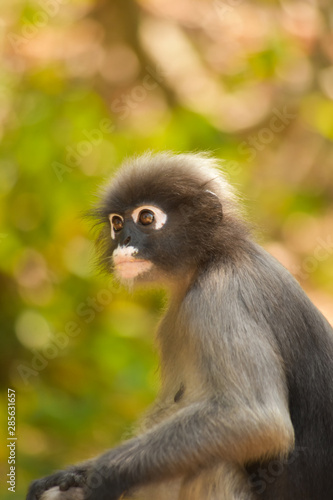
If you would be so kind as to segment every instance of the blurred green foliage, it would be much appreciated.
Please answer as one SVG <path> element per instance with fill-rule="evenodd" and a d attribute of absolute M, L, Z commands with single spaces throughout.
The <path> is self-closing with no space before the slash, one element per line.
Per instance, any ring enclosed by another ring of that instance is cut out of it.
<path fill-rule="evenodd" d="M 0 338 L 1 426 L 7 433 L 7 387 L 17 390 L 17 473 L 16 498 L 23 498 L 28 481 L 70 463 L 98 453 L 130 434 L 134 422 L 153 399 L 158 389 L 157 361 L 153 346 L 154 330 L 166 300 L 163 291 L 141 290 L 132 295 L 105 276 L 98 275 L 93 265 L 93 233 L 82 215 L 94 202 L 99 187 L 114 171 L 123 158 L 149 149 L 182 151 L 207 150 L 224 160 L 225 170 L 242 195 L 245 205 L 269 249 L 295 274 L 331 322 L 333 284 L 333 147 L 333 68 L 332 35 L 328 21 L 333 11 L 328 2 L 320 10 L 314 3 L 258 2 L 197 2 L 119 1 L 6 0 L 2 1 L 0 91 L 0 294 L 1 334 Z M 2 484 L 6 482 L 8 450 L 3 439 L 0 450 Z M 316 258 L 318 246 L 325 252 L 325 258 Z M 6 487 L 1 498 L 12 498 Z"/>

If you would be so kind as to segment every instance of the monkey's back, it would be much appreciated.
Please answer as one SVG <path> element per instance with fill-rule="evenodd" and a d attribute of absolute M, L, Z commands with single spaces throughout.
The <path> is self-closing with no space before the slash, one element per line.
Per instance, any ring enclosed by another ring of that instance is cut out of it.
<path fill-rule="evenodd" d="M 273 500 L 331 500 L 333 496 L 333 330 L 327 321 L 310 300 L 290 273 L 271 256 L 258 246 L 254 245 L 251 254 L 251 266 L 246 266 L 247 280 L 241 279 L 239 283 L 241 296 L 249 311 L 259 323 L 266 322 L 275 338 L 284 364 L 289 400 L 289 409 L 295 432 L 295 451 L 284 461 L 271 461 L 264 464 L 253 464 L 249 469 L 253 479 L 254 491 L 260 493 L 259 498 Z M 260 306 L 253 309 L 253 293 Z M 244 289 L 244 283 L 250 283 L 249 289 Z M 258 467 L 265 471 L 258 475 Z"/>

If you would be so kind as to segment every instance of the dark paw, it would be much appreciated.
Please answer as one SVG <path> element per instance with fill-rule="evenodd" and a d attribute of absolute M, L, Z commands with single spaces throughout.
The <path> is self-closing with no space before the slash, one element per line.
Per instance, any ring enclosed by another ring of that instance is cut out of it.
<path fill-rule="evenodd" d="M 27 495 L 26 500 L 40 500 L 43 493 L 51 488 L 55 486 L 59 487 L 60 491 L 65 491 L 72 487 L 83 487 L 85 483 L 86 476 L 86 472 L 81 469 L 69 469 L 64 471 L 60 471 L 54 474 L 41 479 L 35 481 L 31 484 Z"/>
<path fill-rule="evenodd" d="M 61 479 L 58 484 L 59 488 L 61 491 L 65 491 L 69 489 L 71 487 L 82 487 L 85 485 L 86 479 L 86 475 L 85 471 L 81 470 L 74 470 L 72 471 L 68 471 Z"/>
<path fill-rule="evenodd" d="M 84 490 L 85 494 L 85 500 L 118 500 L 127 489 L 124 483 L 120 481 L 120 479 L 117 475 L 116 471 L 104 465 L 96 464 L 93 470 L 89 472 Z"/>

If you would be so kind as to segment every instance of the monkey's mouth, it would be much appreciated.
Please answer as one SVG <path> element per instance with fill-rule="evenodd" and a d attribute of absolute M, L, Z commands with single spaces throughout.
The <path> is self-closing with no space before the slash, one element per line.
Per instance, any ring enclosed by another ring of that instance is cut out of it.
<path fill-rule="evenodd" d="M 148 260 L 140 259 L 128 256 L 114 256 L 113 260 L 117 276 L 123 279 L 132 279 L 150 270 L 153 264 Z"/>

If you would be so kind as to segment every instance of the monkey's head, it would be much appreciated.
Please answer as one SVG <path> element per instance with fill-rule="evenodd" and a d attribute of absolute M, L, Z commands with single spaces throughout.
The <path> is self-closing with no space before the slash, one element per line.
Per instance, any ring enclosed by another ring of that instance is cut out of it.
<path fill-rule="evenodd" d="M 234 207 L 233 194 L 229 185 L 216 167 L 216 162 L 204 155 L 190 154 L 173 155 L 168 153 L 162 153 L 154 155 L 147 154 L 125 162 L 116 175 L 105 188 L 94 214 L 103 226 L 97 241 L 101 266 L 109 272 L 114 271 L 121 280 L 151 281 L 180 276 L 190 270 L 194 270 L 203 262 L 216 258 L 222 252 L 227 240 L 230 217 Z"/>

